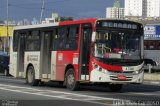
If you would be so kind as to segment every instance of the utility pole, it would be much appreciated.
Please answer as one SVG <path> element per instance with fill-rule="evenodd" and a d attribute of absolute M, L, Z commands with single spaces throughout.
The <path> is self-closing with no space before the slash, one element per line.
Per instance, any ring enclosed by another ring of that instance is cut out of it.
<path fill-rule="evenodd" d="M 6 22 L 7 26 L 6 24 L 7 29 L 7 33 L 6 44 L 6 49 L 7 55 L 9 53 L 8 49 L 9 45 L 9 37 L 8 39 L 9 35 L 9 24 L 8 26 L 9 22 L 8 24 L 9 18 L 9 1 L 7 0 L 7 12 L 6 13 L 7 17 L 6 15 L 7 19 L 6 21 L 8 22 Z"/>
<path fill-rule="evenodd" d="M 44 7 L 44 2 L 46 1 L 42 0 L 42 5 L 41 10 L 40 23 L 42 23 L 43 13 L 45 8 Z"/>

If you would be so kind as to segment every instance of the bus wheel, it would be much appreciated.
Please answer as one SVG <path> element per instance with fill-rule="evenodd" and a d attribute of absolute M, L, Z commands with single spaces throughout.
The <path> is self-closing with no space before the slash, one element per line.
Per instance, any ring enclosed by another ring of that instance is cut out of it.
<path fill-rule="evenodd" d="M 72 68 L 68 69 L 68 70 L 65 75 L 65 81 L 66 79 L 65 83 L 66 81 L 66 87 L 71 90 L 73 91 L 78 90 L 79 86 L 79 84 L 76 80 L 75 73 L 73 68 Z"/>
<path fill-rule="evenodd" d="M 26 83 L 33 86 L 38 86 L 39 82 L 39 80 L 35 79 L 35 72 L 33 66 L 29 66 L 28 70 L 27 70 Z"/>
<path fill-rule="evenodd" d="M 112 92 L 118 92 L 122 89 L 123 85 L 121 84 L 110 84 L 109 87 Z"/>

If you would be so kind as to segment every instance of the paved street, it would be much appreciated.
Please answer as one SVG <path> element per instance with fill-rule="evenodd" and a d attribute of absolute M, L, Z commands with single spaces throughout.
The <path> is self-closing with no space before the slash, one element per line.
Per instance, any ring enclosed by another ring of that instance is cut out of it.
<path fill-rule="evenodd" d="M 51 84 L 47 86 L 46 85 L 35 87 L 30 86 L 25 84 L 25 81 L 22 79 L 16 79 L 12 77 L 6 77 L 2 75 L 0 75 L 0 96 L 1 104 L 12 102 L 14 102 L 18 104 L 18 106 L 22 106 L 20 105 L 26 106 L 28 105 L 33 106 L 38 104 L 39 106 L 43 105 L 52 106 L 54 103 L 54 106 L 69 106 L 73 105 L 80 106 L 94 106 L 107 105 L 109 106 L 114 104 L 115 105 L 127 105 L 133 103 L 132 105 L 136 105 L 135 103 L 145 103 L 149 106 L 154 105 L 159 106 L 160 104 L 160 85 L 125 85 L 122 90 L 121 92 L 117 93 L 110 92 L 108 88 L 99 86 L 91 85 L 83 85 L 79 91 L 70 91 L 65 88 L 58 86 L 55 84 Z M 6 100 L 10 100 L 11 101 L 6 101 Z"/>

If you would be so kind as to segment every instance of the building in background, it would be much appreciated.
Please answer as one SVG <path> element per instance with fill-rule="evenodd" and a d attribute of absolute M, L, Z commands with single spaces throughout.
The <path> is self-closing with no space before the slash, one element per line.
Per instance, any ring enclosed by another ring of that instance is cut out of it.
<path fill-rule="evenodd" d="M 159 19 L 160 17 L 160 0 L 125 0 L 125 18 L 130 19 Z"/>
<path fill-rule="evenodd" d="M 43 20 L 42 23 L 42 24 L 51 23 L 58 22 L 59 20 L 58 21 L 59 16 L 58 13 L 52 13 L 52 14 L 51 18 L 45 18 L 44 22 Z"/>
<path fill-rule="evenodd" d="M 33 18 L 31 22 L 32 25 L 36 25 L 40 23 L 36 18 Z"/>
<path fill-rule="evenodd" d="M 73 17 L 59 16 L 58 13 L 52 13 L 52 14 L 51 18 L 45 18 L 45 19 L 43 22 L 42 20 L 42 24 L 52 23 L 57 22 L 69 21 L 73 20 Z"/>
<path fill-rule="evenodd" d="M 124 17 L 124 8 L 122 8 L 121 9 L 119 0 L 115 0 L 114 6 L 112 7 L 106 8 L 106 18 L 120 19 L 123 19 Z"/>
<path fill-rule="evenodd" d="M 147 6 L 146 1 L 147 0 L 125 0 L 125 17 L 129 19 L 135 19 L 133 18 L 138 19 L 142 19 L 146 17 L 147 15 L 147 9 L 146 4 Z"/>
<path fill-rule="evenodd" d="M 23 20 L 17 22 L 17 26 L 20 26 L 31 25 L 31 21 L 27 19 L 23 19 Z"/>
<path fill-rule="evenodd" d="M 147 0 L 147 17 L 150 18 L 160 18 L 160 0 Z"/>

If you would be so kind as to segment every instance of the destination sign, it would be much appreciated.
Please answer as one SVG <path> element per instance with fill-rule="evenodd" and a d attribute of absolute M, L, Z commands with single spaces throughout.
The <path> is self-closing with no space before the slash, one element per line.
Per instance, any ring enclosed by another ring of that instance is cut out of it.
<path fill-rule="evenodd" d="M 131 22 L 123 21 L 98 21 L 97 23 L 97 27 L 104 27 L 113 28 L 117 28 L 130 29 L 134 29 L 134 30 L 142 28 L 143 27 L 139 24 L 136 24 Z"/>

